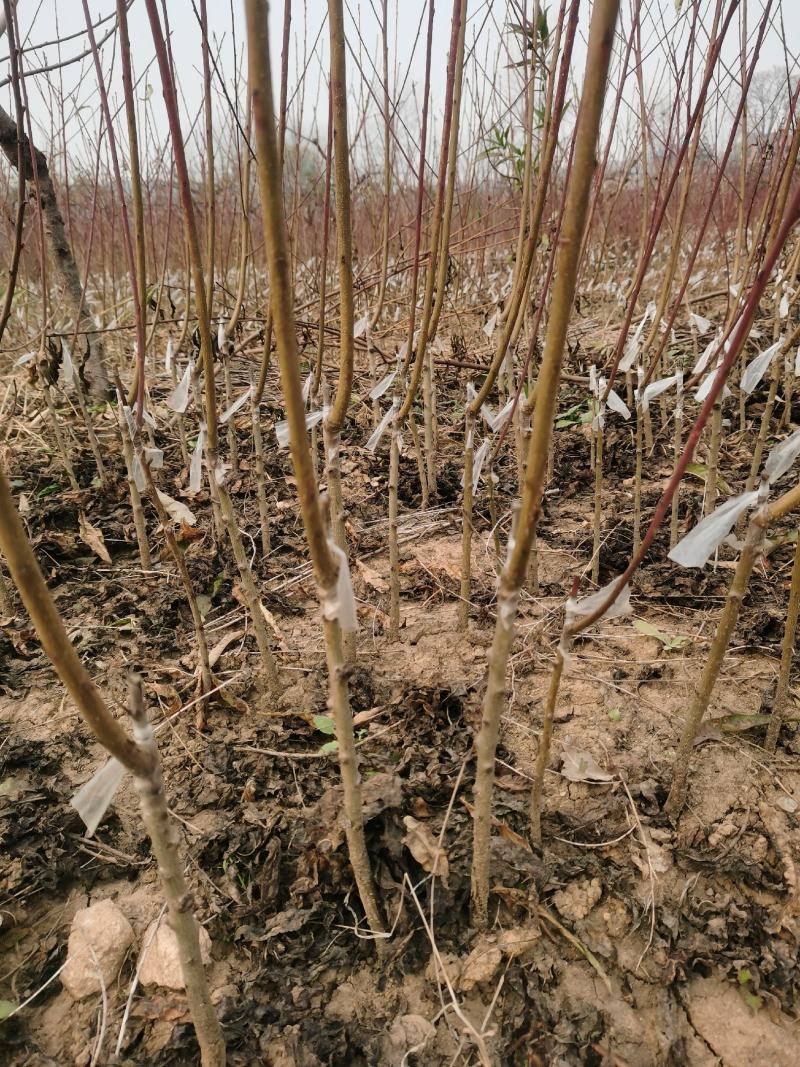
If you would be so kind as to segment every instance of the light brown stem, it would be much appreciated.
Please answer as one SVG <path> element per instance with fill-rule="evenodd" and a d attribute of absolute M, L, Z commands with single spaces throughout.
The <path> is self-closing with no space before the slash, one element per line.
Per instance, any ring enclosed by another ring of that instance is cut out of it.
<path fill-rule="evenodd" d="M 599 425 L 595 435 L 594 486 L 593 546 L 591 577 L 592 582 L 597 585 L 599 577 L 602 514 L 603 480 L 603 457 L 604 435 L 603 425 Z"/>
<path fill-rule="evenodd" d="M 251 406 L 251 414 L 256 473 L 256 488 L 260 522 L 260 530 L 262 553 L 264 557 L 268 556 L 271 550 L 271 540 L 269 514 L 266 492 L 266 473 L 260 413 L 260 406 L 253 402 Z"/>
<path fill-rule="evenodd" d="M 643 402 L 637 402 L 635 410 L 636 418 L 635 453 L 634 498 L 633 535 L 633 553 L 637 552 L 641 542 L 641 497 L 643 454 Z M 643 377 L 640 371 L 640 390 Z"/>
<path fill-rule="evenodd" d="M 322 604 L 330 604 L 335 600 L 339 565 L 329 545 L 305 427 L 305 408 L 300 377 L 285 215 L 282 201 L 279 160 L 271 79 L 266 0 L 246 0 L 249 78 L 256 135 L 256 149 L 265 239 L 268 257 L 276 342 L 289 431 L 290 449 L 306 537 Z M 356 884 L 369 925 L 376 934 L 383 931 L 364 835 L 360 782 L 343 658 L 338 617 L 323 619 L 329 677 L 329 697 L 335 723 L 346 816 L 345 831 Z M 386 943 L 381 937 L 376 941 L 380 952 Z"/>
<path fill-rule="evenodd" d="M 672 784 L 665 806 L 665 811 L 672 814 L 679 812 L 685 801 L 690 760 L 696 737 L 704 717 L 732 635 L 755 562 L 762 550 L 766 523 L 766 509 L 761 509 L 750 522 L 747 534 L 713 641 L 708 653 L 700 681 L 687 714 L 673 766 Z"/>
<path fill-rule="evenodd" d="M 549 757 L 558 692 L 568 650 L 563 647 L 568 639 L 562 634 L 562 640 L 557 649 L 548 687 L 543 713 L 543 719 L 533 774 L 530 802 L 531 837 L 534 843 L 541 844 L 541 808 L 545 774 Z"/>
<path fill-rule="evenodd" d="M 229 455 L 232 470 L 234 473 L 238 471 L 239 459 L 238 443 L 235 424 L 235 416 L 231 416 L 227 424 L 227 432 Z M 233 393 L 230 369 L 230 355 L 226 352 L 222 354 L 224 387 L 225 389 L 226 405 L 230 405 L 233 398 Z"/>
<path fill-rule="evenodd" d="M 772 713 L 765 740 L 765 749 L 774 754 L 785 712 L 788 695 L 790 674 L 795 650 L 795 640 L 800 602 L 800 530 L 796 530 L 797 538 L 787 613 L 782 643 L 781 660 Z"/>
<path fill-rule="evenodd" d="M 212 470 L 211 475 L 215 482 L 222 519 L 231 545 L 245 600 L 261 657 L 261 663 L 268 691 L 273 700 L 277 700 L 280 694 L 279 679 L 277 665 L 271 647 L 269 633 L 260 598 L 241 537 L 233 503 L 226 487 L 217 481 Z"/>
<path fill-rule="evenodd" d="M 152 564 L 146 524 L 141 497 L 134 475 L 134 446 L 124 414 L 120 412 L 118 421 L 126 467 L 129 492 L 141 566 L 143 570 L 147 571 L 151 569 Z"/>
<path fill-rule="evenodd" d="M 390 232 L 392 175 L 391 168 L 391 144 L 392 132 L 389 78 L 389 53 L 388 0 L 381 0 L 381 23 L 383 74 L 382 78 L 384 135 L 383 142 L 383 165 L 384 193 L 381 230 L 381 256 L 380 277 L 376 303 L 369 320 L 369 328 L 374 329 L 380 318 L 384 304 L 388 277 L 389 244 Z"/>
<path fill-rule="evenodd" d="M 8 583 L 3 570 L 2 566 L 0 566 L 0 614 L 6 617 L 11 616 L 13 609 L 13 605 Z"/>
<path fill-rule="evenodd" d="M 395 638 L 399 637 L 400 617 L 398 521 L 399 444 L 399 427 L 396 419 L 392 422 L 390 448 L 390 465 L 388 491 L 389 550 L 390 568 L 390 637 Z"/>
<path fill-rule="evenodd" d="M 56 410 L 53 399 L 51 387 L 45 382 L 43 386 L 43 393 L 53 429 L 60 458 L 68 477 L 71 488 L 75 491 L 80 491 L 80 489 L 64 438 L 61 425 L 61 421 Z"/>
<path fill-rule="evenodd" d="M 476 742 L 477 766 L 476 770 L 472 888 L 473 915 L 480 926 L 488 921 L 491 816 L 495 755 L 505 691 L 505 677 L 520 589 L 525 577 L 532 541 L 539 520 L 568 324 L 572 313 L 576 285 L 577 269 L 595 164 L 595 153 L 620 0 L 597 0 L 592 11 L 585 76 L 578 115 L 574 161 L 567 190 L 551 306 L 536 393 L 536 405 L 522 497 L 522 518 L 502 575 L 497 605 L 497 618 L 489 665 L 489 677 L 482 709 L 481 729 Z"/>
<path fill-rule="evenodd" d="M 328 17 L 330 34 L 332 107 L 334 146 L 334 179 L 338 265 L 340 296 L 340 361 L 336 395 L 327 421 L 333 434 L 340 432 L 346 417 L 352 389 L 354 353 L 354 303 L 349 143 L 347 115 L 346 53 L 343 7 L 342 0 L 328 0 Z"/>
<path fill-rule="evenodd" d="M 683 415 L 683 386 L 681 377 L 677 384 L 678 394 L 674 418 L 673 455 L 673 466 L 677 465 L 682 449 Z M 677 544 L 678 538 L 679 497 L 680 487 L 678 485 L 673 496 L 671 507 L 670 534 L 670 549 Z"/>
<path fill-rule="evenodd" d="M 184 876 L 177 830 L 169 815 L 157 747 L 144 707 L 141 677 L 133 674 L 129 680 L 129 709 L 139 749 L 149 768 L 148 774 L 134 776 L 144 822 L 158 866 L 159 879 L 167 905 L 170 925 L 175 935 L 179 960 L 190 1011 L 201 1053 L 202 1067 L 224 1067 L 226 1060 L 225 1040 L 211 998 L 202 961 L 198 926 L 194 913 L 192 898 Z"/>
<path fill-rule="evenodd" d="M 465 418 L 464 481 L 462 493 L 462 540 L 460 596 L 458 616 L 458 626 L 460 630 L 465 631 L 468 627 L 471 580 L 471 554 L 472 532 L 474 442 L 475 417 L 468 410 Z"/>
<path fill-rule="evenodd" d="M 8 478 L 0 466 L 0 549 L 44 650 L 73 699 L 78 710 L 101 744 L 127 768 L 136 773 L 145 774 L 149 767 L 148 761 L 110 712 L 87 672 L 72 644 L 42 574 L 14 503 Z"/>

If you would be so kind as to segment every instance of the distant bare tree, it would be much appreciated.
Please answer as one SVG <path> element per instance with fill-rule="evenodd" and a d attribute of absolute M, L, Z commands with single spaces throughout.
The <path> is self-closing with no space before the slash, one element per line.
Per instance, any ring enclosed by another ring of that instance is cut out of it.
<path fill-rule="evenodd" d="M 0 106 L 0 149 L 15 169 L 23 161 L 25 183 L 31 199 L 37 203 L 41 212 L 44 231 L 53 265 L 63 286 L 65 296 L 79 331 L 85 331 L 85 345 L 82 372 L 93 395 L 104 398 L 108 395 L 110 386 L 103 345 L 98 335 L 94 333 L 95 325 L 87 306 L 78 268 L 59 205 L 46 157 L 29 139 L 24 130 L 19 128 L 17 121 Z M 6 0 L 0 15 L 0 37 L 8 31 L 10 48 L 12 54 L 15 47 L 14 25 L 8 17 L 12 8 L 11 0 Z"/>

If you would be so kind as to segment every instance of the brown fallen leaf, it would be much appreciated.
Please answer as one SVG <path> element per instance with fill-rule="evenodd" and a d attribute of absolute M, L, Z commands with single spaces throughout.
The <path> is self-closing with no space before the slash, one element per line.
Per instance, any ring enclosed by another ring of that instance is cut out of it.
<path fill-rule="evenodd" d="M 209 652 L 208 660 L 211 668 L 215 666 L 224 652 L 230 644 L 239 639 L 245 634 L 245 629 L 229 631 Z"/>
<path fill-rule="evenodd" d="M 385 593 L 389 592 L 389 584 L 387 580 L 374 569 L 370 567 L 361 560 L 357 560 L 357 568 L 365 582 L 369 586 L 379 593 Z"/>
<path fill-rule="evenodd" d="M 130 1014 L 135 1017 L 150 1020 L 158 1020 L 166 1022 L 172 1022 L 189 1016 L 188 1003 L 184 997 L 163 995 L 161 996 L 145 997 L 139 998 L 132 1004 Z"/>
<path fill-rule="evenodd" d="M 157 489 L 158 498 L 172 520 L 180 526 L 186 525 L 191 526 L 196 525 L 197 520 L 193 512 L 181 501 L 175 499 Z"/>
<path fill-rule="evenodd" d="M 515 832 L 511 828 L 496 817 L 492 817 L 491 821 L 492 827 L 496 829 L 501 837 L 528 852 L 532 851 L 530 844 L 520 835 Z M 464 797 L 460 797 L 460 801 L 467 811 L 470 817 L 474 819 L 474 808 Z"/>
<path fill-rule="evenodd" d="M 108 564 L 112 562 L 104 541 L 103 535 L 101 531 L 87 520 L 83 512 L 79 512 L 79 535 L 82 541 L 104 562 Z"/>
<path fill-rule="evenodd" d="M 502 963 L 503 954 L 501 949 L 497 943 L 489 940 L 488 936 L 480 935 L 477 943 L 464 962 L 459 982 L 459 988 L 465 992 L 469 992 L 476 986 L 493 980 Z"/>
<path fill-rule="evenodd" d="M 431 831 L 412 816 L 405 816 L 403 820 L 408 832 L 403 838 L 403 842 L 408 848 L 415 860 L 427 871 L 439 877 L 446 887 L 449 874 L 449 863 L 444 849 L 440 848 Z"/>
<path fill-rule="evenodd" d="M 574 782 L 597 783 L 607 783 L 613 781 L 614 775 L 602 769 L 588 751 L 580 750 L 571 746 L 564 746 L 561 773 L 567 779 Z"/>
<path fill-rule="evenodd" d="M 529 781 L 518 776 L 510 774 L 498 776 L 495 780 L 495 784 L 497 788 L 506 790 L 512 792 L 519 792 L 521 793 L 530 791 L 530 785 Z"/>
<path fill-rule="evenodd" d="M 185 522 L 181 521 L 177 538 L 179 542 L 190 543 L 205 538 L 205 531 L 194 526 L 189 525 Z"/>
<path fill-rule="evenodd" d="M 288 644 L 285 637 L 274 616 L 264 605 L 260 600 L 259 604 L 263 617 L 274 633 L 282 649 L 288 650 Z"/>

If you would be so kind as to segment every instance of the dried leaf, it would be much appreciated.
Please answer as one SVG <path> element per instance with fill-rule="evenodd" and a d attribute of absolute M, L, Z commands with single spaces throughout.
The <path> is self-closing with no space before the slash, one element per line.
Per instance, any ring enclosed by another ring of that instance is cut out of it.
<path fill-rule="evenodd" d="M 108 564 L 112 562 L 104 541 L 103 535 L 101 531 L 87 520 L 83 512 L 79 512 L 79 534 L 82 541 L 104 562 Z"/>
<path fill-rule="evenodd" d="M 205 535 L 204 531 L 194 526 L 189 525 L 185 522 L 181 522 L 179 531 L 176 538 L 181 542 L 187 544 L 202 539 Z"/>
<path fill-rule="evenodd" d="M 449 863 L 444 849 L 440 848 L 431 831 L 412 816 L 405 816 L 403 820 L 408 832 L 403 838 L 403 842 L 408 848 L 415 860 L 427 871 L 439 877 L 444 885 L 448 885 Z"/>
<path fill-rule="evenodd" d="M 388 593 L 389 589 L 389 582 L 375 570 L 359 559 L 356 563 L 361 576 L 368 586 L 380 593 Z"/>
<path fill-rule="evenodd" d="M 197 521 L 193 512 L 183 503 L 174 499 L 161 491 L 157 490 L 158 497 L 161 503 L 173 521 L 181 525 L 182 530 L 184 526 L 195 526 Z"/>
<path fill-rule="evenodd" d="M 230 644 L 244 636 L 245 630 L 234 630 L 225 635 L 221 639 L 209 652 L 208 661 L 209 659 L 209 667 L 213 669 L 219 660 L 221 656 Z"/>
<path fill-rule="evenodd" d="M 466 993 L 471 990 L 477 985 L 482 984 L 493 980 L 502 963 L 503 954 L 500 946 L 496 943 L 489 942 L 485 936 L 481 936 L 464 963 L 459 982 L 459 988 Z"/>
<path fill-rule="evenodd" d="M 565 746 L 563 752 L 563 762 L 561 770 L 561 774 L 569 780 L 574 782 L 605 783 L 613 781 L 614 776 L 600 767 L 590 752 L 570 746 Z"/>

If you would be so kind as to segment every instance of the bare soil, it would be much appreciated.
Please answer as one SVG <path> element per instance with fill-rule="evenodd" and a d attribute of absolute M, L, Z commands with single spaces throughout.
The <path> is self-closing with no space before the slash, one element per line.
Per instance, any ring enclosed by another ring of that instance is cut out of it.
<path fill-rule="evenodd" d="M 364 929 L 337 812 L 337 768 L 316 718 L 327 713 L 324 652 L 287 455 L 268 450 L 274 552 L 261 559 L 247 419 L 242 420 L 240 473 L 230 479 L 274 628 L 285 690 L 279 707 L 264 696 L 232 565 L 212 542 L 208 501 L 192 502 L 204 534 L 186 544 L 190 571 L 207 608 L 209 643 L 220 651 L 215 673 L 233 702 L 215 701 L 203 733 L 188 708 L 196 691 L 190 617 L 160 536 L 153 572 L 141 573 L 112 423 L 98 419 L 114 489 L 96 488 L 88 450 L 79 452 L 80 495 L 69 491 L 41 419 L 18 429 L 10 454 L 37 553 L 76 646 L 120 716 L 128 670 L 143 671 L 153 721 L 169 723 L 158 733 L 172 811 L 182 825 L 195 906 L 213 941 L 210 979 L 234 1064 L 266 1063 L 274 1067 L 478 1063 L 481 1042 L 496 1064 L 529 1065 L 790 1067 L 798 1062 L 798 822 L 800 739 L 790 721 L 773 759 L 760 748 L 777 672 L 792 548 L 777 547 L 754 577 L 697 750 L 687 808 L 675 826 L 662 814 L 677 737 L 731 576 L 731 550 L 703 572 L 681 571 L 666 561 L 663 534 L 633 587 L 634 617 L 654 624 L 673 644 L 636 631 L 630 618 L 605 624 L 579 643 L 562 687 L 546 798 L 543 851 L 530 846 L 527 829 L 528 787 L 550 661 L 565 594 L 590 557 L 592 482 L 585 431 L 572 425 L 557 431 L 553 480 L 540 533 L 539 593 L 523 600 L 497 768 L 491 929 L 480 936 L 469 925 L 472 753 L 494 616 L 495 550 L 483 493 L 475 520 L 473 606 L 468 634 L 455 629 L 460 568 L 459 427 L 454 396 L 440 398 L 442 461 L 440 492 L 430 512 L 420 513 L 414 455 L 402 457 L 402 630 L 398 642 L 387 637 L 386 458 L 381 449 L 371 471 L 359 449 L 369 430 L 369 408 L 357 406 L 345 453 L 345 485 L 354 579 L 362 628 L 351 684 L 365 784 L 368 841 L 384 910 L 393 927 L 390 955 L 382 966 Z M 0 629 L 0 996 L 18 1004 L 42 986 L 64 962 L 71 917 L 89 902 L 112 897 L 141 936 L 162 903 L 131 786 L 125 783 L 95 836 L 89 839 L 68 800 L 104 759 L 55 678 L 21 608 Z M 156 988 L 135 989 L 118 1061 L 112 1060 L 136 962 L 134 952 L 107 997 L 74 1003 L 56 979 L 0 1030 L 0 1063 L 25 1067 L 117 1062 L 158 1067 L 197 1062 L 184 996 Z M 609 432 L 601 584 L 617 573 L 630 552 L 632 432 L 621 424 Z M 408 847 L 408 815 L 445 849 L 448 876 L 431 876 Z M 648 516 L 672 454 L 668 426 L 657 440 L 644 502 Z M 114 563 L 104 565 L 78 536 L 81 509 L 102 532 Z M 180 496 L 188 475 L 173 444 L 167 448 L 165 489 Z M 563 775 L 565 761 L 592 759 L 607 781 L 572 781 Z M 497 466 L 505 545 L 513 457 Z M 748 440 L 728 434 L 725 464 L 747 463 Z M 698 514 L 703 484 L 698 479 L 682 493 L 682 516 Z"/>

